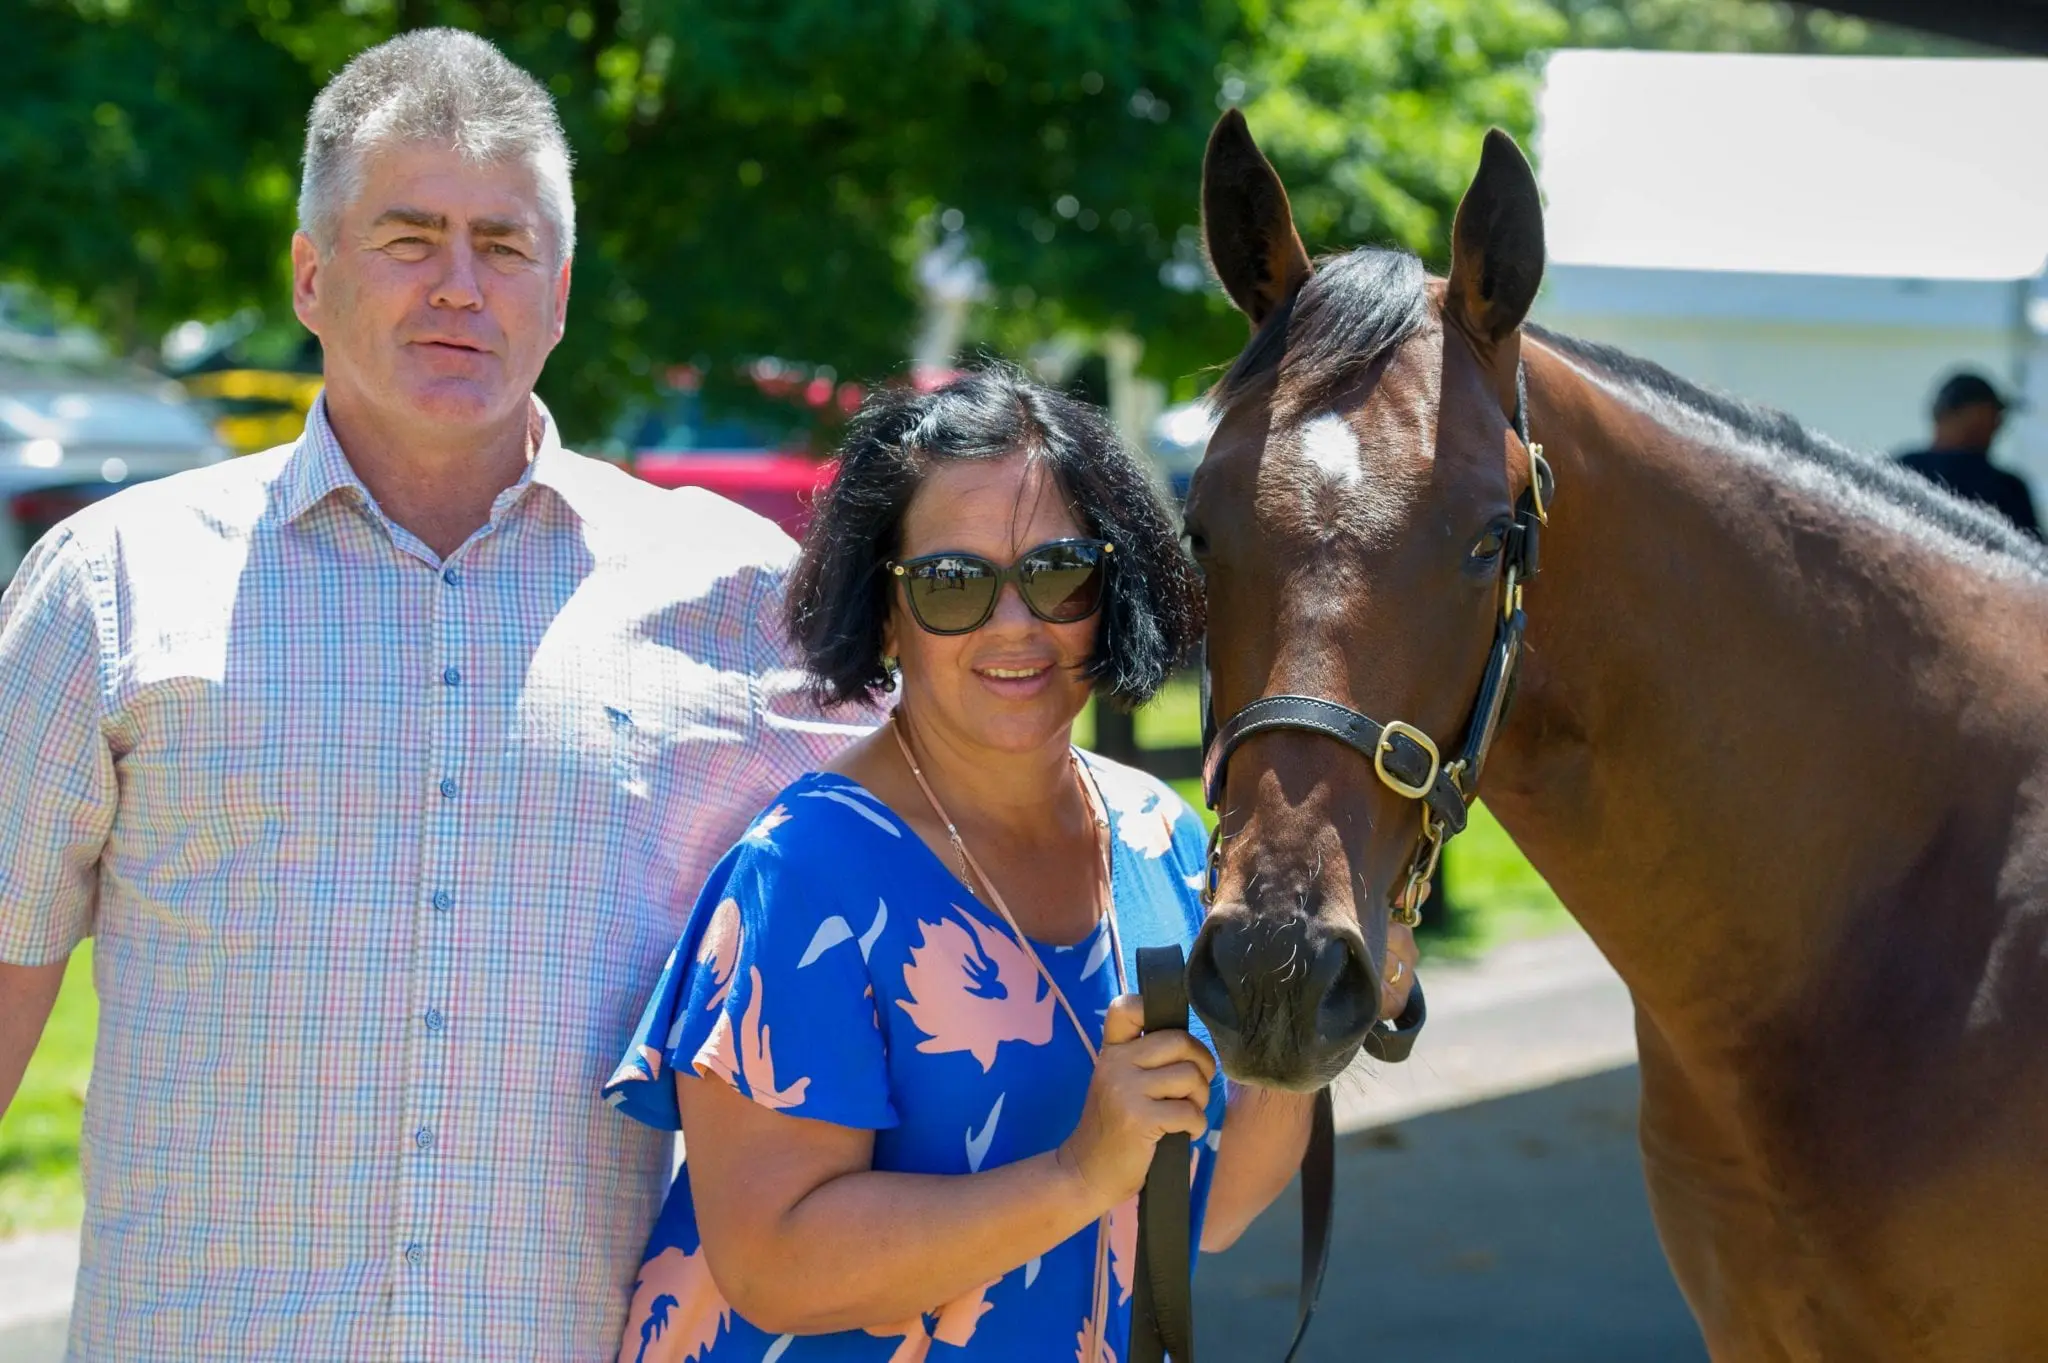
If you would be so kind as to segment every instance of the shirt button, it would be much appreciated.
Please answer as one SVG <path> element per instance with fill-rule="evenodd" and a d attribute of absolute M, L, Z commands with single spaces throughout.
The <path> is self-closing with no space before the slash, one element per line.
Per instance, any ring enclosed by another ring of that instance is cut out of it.
<path fill-rule="evenodd" d="M 431 901 L 432 906 L 436 911 L 446 912 L 452 909 L 454 901 L 452 894 L 444 890 L 434 892 Z"/>
<path fill-rule="evenodd" d="M 459 586 L 463 579 L 463 573 L 458 569 L 452 566 L 444 569 L 442 576 L 445 583 L 451 586 Z"/>
<path fill-rule="evenodd" d="M 445 685 L 452 687 L 459 686 L 462 680 L 462 672 L 454 666 L 449 666 L 442 672 L 442 679 Z"/>
<path fill-rule="evenodd" d="M 452 778 L 444 778 L 439 785 L 439 792 L 447 799 L 455 799 L 459 791 L 458 783 Z"/>
<path fill-rule="evenodd" d="M 424 1021 L 427 1028 L 431 1031 L 440 1031 L 445 1023 L 444 1015 L 436 1008 L 430 1007 L 425 1014 Z"/>
<path fill-rule="evenodd" d="M 435 1136 L 431 1129 L 422 1127 L 415 1134 L 416 1145 L 423 1151 L 431 1149 L 435 1141 Z"/>
<path fill-rule="evenodd" d="M 403 1256 L 409 1266 L 417 1268 L 423 1263 L 424 1255 L 423 1247 L 417 1243 L 409 1243 L 404 1247 Z"/>

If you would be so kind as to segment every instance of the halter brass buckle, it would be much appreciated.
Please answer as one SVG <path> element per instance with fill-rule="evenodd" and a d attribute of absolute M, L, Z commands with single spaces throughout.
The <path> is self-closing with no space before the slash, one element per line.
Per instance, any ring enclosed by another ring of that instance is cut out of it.
<path fill-rule="evenodd" d="M 1531 493 L 1535 514 L 1539 524 L 1547 526 L 1548 519 L 1543 490 L 1543 475 L 1549 471 L 1541 443 L 1533 443 L 1528 446 L 1531 463 Z"/>
<path fill-rule="evenodd" d="M 1374 768 L 1380 780 L 1397 794 L 1412 800 L 1424 800 L 1433 787 L 1441 769 L 1441 757 L 1435 743 L 1422 730 L 1397 720 L 1386 723 L 1373 755 Z M 1406 737 L 1423 749 L 1431 761 L 1429 771 L 1421 783 L 1412 785 L 1402 780 L 1387 769 L 1384 758 L 1392 748 L 1392 741 L 1397 735 Z"/>

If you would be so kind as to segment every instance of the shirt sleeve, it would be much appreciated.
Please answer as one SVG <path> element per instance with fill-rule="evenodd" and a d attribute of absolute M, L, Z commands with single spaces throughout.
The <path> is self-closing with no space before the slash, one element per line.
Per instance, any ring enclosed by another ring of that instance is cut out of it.
<path fill-rule="evenodd" d="M 103 725 L 102 653 L 90 573 L 81 548 L 68 530 L 58 530 L 34 547 L 0 602 L 0 766 L 0 791 L 8 792 L 12 808 L 0 824 L 0 962 L 34 966 L 63 960 L 94 928 L 101 854 L 111 828 L 117 798 L 113 756 Z"/>
<path fill-rule="evenodd" d="M 884 714 L 868 705 L 826 706 L 815 695 L 799 652 L 784 627 L 783 601 L 788 572 L 781 568 L 761 572 L 746 610 L 745 664 L 749 678 L 751 734 L 729 792 L 722 792 L 712 817 L 730 818 L 731 826 L 711 841 L 712 846 L 727 845 L 744 831 L 747 811 L 757 810 L 797 777 L 825 767 L 847 744 L 871 731 Z"/>
<path fill-rule="evenodd" d="M 898 1124 L 889 1089 L 887 1052 L 863 944 L 855 935 L 857 880 L 845 875 L 846 856 L 833 854 L 833 808 L 792 809 L 827 802 L 794 799 L 778 803 L 759 818 L 713 873 L 694 907 L 689 925 L 659 980 L 621 1065 L 605 1089 L 606 1100 L 640 1121 L 672 1130 L 681 1126 L 670 1071 L 685 1068 L 721 1082 L 766 1108 L 849 1127 L 879 1129 Z"/>

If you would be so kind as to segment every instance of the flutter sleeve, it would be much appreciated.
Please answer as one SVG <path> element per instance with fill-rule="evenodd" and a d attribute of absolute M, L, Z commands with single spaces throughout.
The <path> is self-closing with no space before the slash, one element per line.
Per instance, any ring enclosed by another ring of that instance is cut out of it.
<path fill-rule="evenodd" d="M 848 873 L 859 860 L 839 854 L 835 815 L 816 801 L 781 801 L 760 817 L 713 871 L 649 1000 L 620 1065 L 604 1089 L 606 1100 L 649 1126 L 679 1130 L 680 1118 L 672 1072 L 681 1069 L 722 1082 L 766 1108 L 845 1126 L 872 1129 L 892 1127 L 899 1121 L 889 1091 L 887 1055 L 862 939 L 856 936 L 860 905 L 875 906 L 866 875 Z"/>

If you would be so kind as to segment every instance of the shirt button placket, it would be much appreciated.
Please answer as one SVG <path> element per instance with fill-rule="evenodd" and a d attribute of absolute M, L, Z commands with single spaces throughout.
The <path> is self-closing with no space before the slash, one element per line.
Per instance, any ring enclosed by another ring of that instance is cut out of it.
<path fill-rule="evenodd" d="M 428 647 L 431 669 L 421 698 L 429 707 L 431 795 L 422 832 L 418 904 L 423 908 L 416 925 L 412 981 L 416 1010 L 412 1025 L 414 1061 L 403 1138 L 409 1146 L 404 1233 L 412 1237 L 401 1246 L 403 1318 L 397 1337 L 409 1348 L 426 1346 L 424 1331 L 433 1311 L 426 1261 L 428 1243 L 445 1232 L 433 1219 L 440 1200 L 436 1187 L 439 1163 L 435 1158 L 453 1064 L 447 1002 L 452 994 L 452 940 L 463 859 L 461 850 L 469 803 L 473 802 L 470 733 L 470 680 L 464 668 L 465 621 L 474 590 L 462 568 L 446 563 L 434 584 Z"/>

